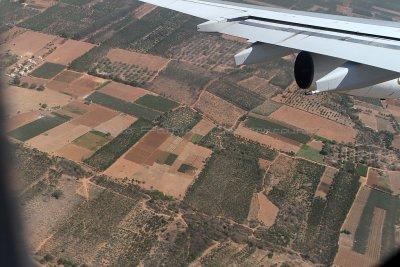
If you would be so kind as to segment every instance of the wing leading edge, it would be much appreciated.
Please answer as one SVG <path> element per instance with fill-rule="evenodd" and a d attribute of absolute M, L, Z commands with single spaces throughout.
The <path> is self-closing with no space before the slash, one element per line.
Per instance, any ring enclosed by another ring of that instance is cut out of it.
<path fill-rule="evenodd" d="M 302 51 L 306 51 L 343 59 L 400 73 L 400 23 L 388 22 L 339 16 L 287 10 L 243 4 L 232 3 L 220 1 L 186 0 L 139 0 L 142 1 L 208 20 L 209 21 L 198 26 L 199 30 L 209 32 L 217 32 L 245 38 L 251 43 L 260 42 L 289 48 Z"/>

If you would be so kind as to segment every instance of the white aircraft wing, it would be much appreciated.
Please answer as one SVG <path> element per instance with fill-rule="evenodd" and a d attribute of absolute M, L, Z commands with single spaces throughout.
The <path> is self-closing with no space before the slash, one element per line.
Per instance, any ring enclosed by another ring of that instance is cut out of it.
<path fill-rule="evenodd" d="M 140 1 L 163 7 L 208 20 L 197 28 L 201 31 L 222 33 L 244 38 L 252 43 L 259 42 L 288 48 L 301 51 L 306 51 L 355 62 L 380 68 L 400 73 L 400 23 L 373 20 L 289 10 L 219 1 L 205 0 L 140 0 Z"/>

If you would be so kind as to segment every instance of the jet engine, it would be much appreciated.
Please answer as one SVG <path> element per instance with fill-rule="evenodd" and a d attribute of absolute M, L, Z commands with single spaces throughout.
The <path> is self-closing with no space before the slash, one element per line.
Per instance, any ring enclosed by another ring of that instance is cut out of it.
<path fill-rule="evenodd" d="M 303 89 L 310 89 L 313 93 L 317 93 L 331 91 L 337 91 L 345 93 L 349 93 L 356 89 L 374 90 L 372 97 L 386 98 L 390 93 L 397 94 L 400 90 L 400 86 L 395 78 L 400 77 L 399 73 L 394 72 L 370 66 L 322 55 L 305 52 L 300 52 L 296 59 L 294 70 L 295 79 L 299 87 Z"/>

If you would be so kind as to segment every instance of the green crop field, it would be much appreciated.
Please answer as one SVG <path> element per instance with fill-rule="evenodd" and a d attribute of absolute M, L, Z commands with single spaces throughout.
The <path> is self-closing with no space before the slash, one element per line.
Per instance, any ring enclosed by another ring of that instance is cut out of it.
<path fill-rule="evenodd" d="M 311 137 L 299 130 L 291 129 L 280 124 L 273 122 L 264 120 L 257 118 L 252 117 L 248 117 L 246 121 L 245 122 L 246 127 L 250 128 L 256 131 L 269 132 L 280 135 L 284 137 L 288 138 L 301 143 L 306 143 L 310 141 Z"/>
<path fill-rule="evenodd" d="M 312 161 L 320 163 L 323 163 L 324 161 L 324 157 L 316 150 L 312 148 L 307 145 L 303 145 L 299 151 L 296 156 L 311 160 Z"/>
<path fill-rule="evenodd" d="M 111 140 L 111 136 L 103 133 L 102 132 L 94 131 L 94 130 L 74 140 L 73 143 L 77 145 L 88 149 L 92 151 L 96 151 L 96 150 L 104 145 Z"/>
<path fill-rule="evenodd" d="M 160 96 L 149 95 L 145 95 L 136 100 L 135 103 L 161 112 L 166 112 L 171 110 L 179 106 L 177 102 L 170 100 Z"/>
<path fill-rule="evenodd" d="M 48 115 L 18 128 L 10 132 L 9 136 L 21 141 L 26 141 L 49 130 L 66 122 L 70 120 L 70 117 L 62 116 L 55 114 L 51 115 Z"/>
<path fill-rule="evenodd" d="M 99 104 L 118 111 L 141 118 L 152 121 L 159 117 L 161 114 L 160 112 L 138 105 L 134 103 L 129 102 L 110 96 L 99 92 L 95 92 L 86 98 L 87 101 L 91 101 L 94 103 Z"/>
<path fill-rule="evenodd" d="M 38 68 L 34 70 L 31 74 L 33 76 L 38 78 L 49 79 L 53 78 L 54 77 L 66 68 L 64 65 L 57 64 L 48 62 L 46 62 Z"/>
<path fill-rule="evenodd" d="M 98 170 L 105 170 L 110 166 L 131 147 L 138 141 L 152 128 L 152 124 L 146 120 L 139 119 L 119 135 L 98 150 L 90 157 L 84 161 L 84 162 Z"/>

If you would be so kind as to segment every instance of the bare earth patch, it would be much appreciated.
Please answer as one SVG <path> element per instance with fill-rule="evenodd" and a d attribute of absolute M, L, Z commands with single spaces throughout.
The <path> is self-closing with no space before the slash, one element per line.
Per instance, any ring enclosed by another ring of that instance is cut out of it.
<path fill-rule="evenodd" d="M 8 86 L 4 91 L 4 95 L 7 108 L 7 114 L 11 115 L 15 115 L 19 113 L 25 113 L 33 111 L 37 111 L 41 108 L 41 104 L 46 104 L 48 108 L 52 108 L 66 105 L 73 99 L 65 94 L 49 90 L 39 91 L 28 89 L 12 86 Z"/>
<path fill-rule="evenodd" d="M 138 119 L 136 118 L 125 114 L 121 114 L 117 116 L 103 123 L 102 123 L 95 128 L 95 130 L 105 133 L 108 133 L 112 135 L 110 136 L 116 137 Z"/>
<path fill-rule="evenodd" d="M 119 114 L 119 113 L 115 111 L 101 106 L 96 104 L 91 104 L 89 107 L 89 111 L 83 115 L 71 121 L 73 123 L 77 125 L 84 125 L 90 127 L 96 127 L 101 124 L 111 119 Z"/>
<path fill-rule="evenodd" d="M 270 118 L 280 121 L 284 122 L 293 126 L 303 129 L 310 134 L 313 134 L 321 136 L 331 140 L 335 140 L 339 142 L 354 143 L 357 135 L 357 131 L 351 127 L 343 125 L 325 118 L 297 109 L 287 106 L 282 106 L 282 107 L 270 115 Z"/>
<path fill-rule="evenodd" d="M 55 40 L 58 37 L 54 36 L 29 30 L 19 35 L 13 39 L 7 44 L 6 49 L 10 49 L 14 54 L 21 56 L 32 56 L 38 53 L 42 49 L 49 43 Z"/>
<path fill-rule="evenodd" d="M 61 46 L 57 47 L 58 48 L 45 59 L 48 61 L 54 63 L 65 65 L 69 65 L 72 61 L 81 56 L 87 52 L 95 46 L 95 45 L 88 43 L 80 41 L 72 40 L 66 40 Z"/>
<path fill-rule="evenodd" d="M 40 135 L 33 138 L 26 142 L 29 146 L 39 149 L 41 151 L 48 153 L 53 153 L 59 150 L 79 137 L 85 134 L 91 130 L 91 128 L 83 125 L 78 125 L 68 122 L 54 128 Z"/>
<path fill-rule="evenodd" d="M 141 88 L 131 86 L 122 84 L 121 83 L 111 82 L 99 90 L 99 91 L 103 93 L 123 100 L 128 102 L 132 102 L 139 98 L 140 97 L 151 93 Z"/>
<path fill-rule="evenodd" d="M 107 55 L 107 58 L 114 62 L 121 62 L 126 64 L 135 65 L 153 71 L 158 71 L 167 65 L 169 60 L 164 58 L 152 55 L 139 53 L 125 50 L 121 49 L 111 49 Z"/>
<path fill-rule="evenodd" d="M 80 162 L 90 156 L 93 152 L 90 150 L 74 144 L 71 143 L 66 145 L 60 149 L 55 152 L 59 156 L 64 157 L 68 159 L 76 162 Z"/>
<path fill-rule="evenodd" d="M 6 124 L 7 132 L 8 132 L 12 131 L 20 127 L 33 121 L 34 121 L 40 117 L 40 112 L 38 111 L 31 111 L 29 112 L 17 114 L 7 119 L 7 126 Z"/>
<path fill-rule="evenodd" d="M 208 92 L 203 92 L 200 97 L 198 101 L 196 102 L 195 107 L 201 111 L 207 116 L 217 123 L 225 126 L 232 127 L 236 123 L 239 118 L 245 114 L 245 111 L 212 94 Z"/>

